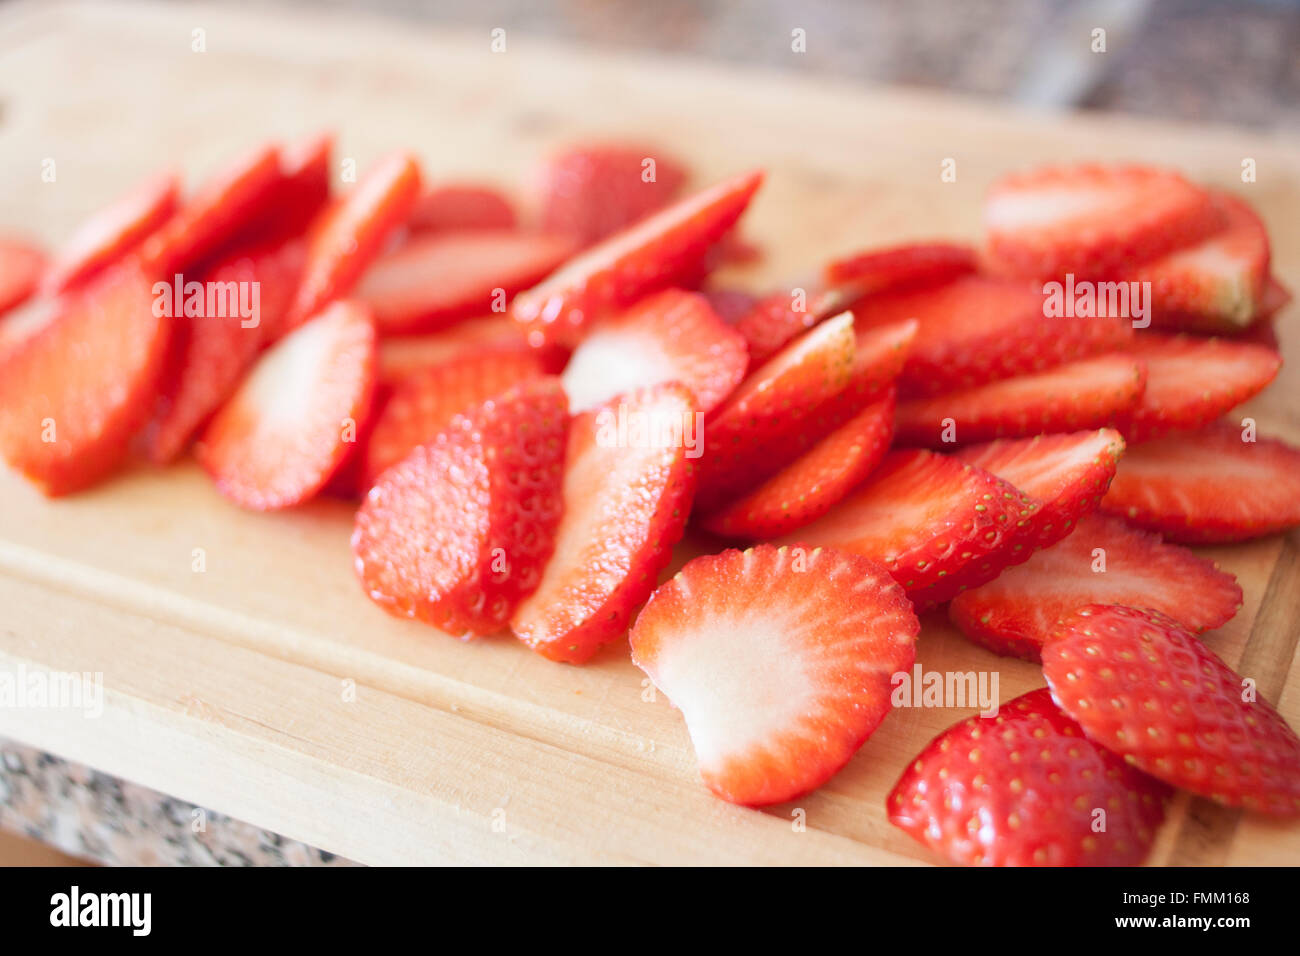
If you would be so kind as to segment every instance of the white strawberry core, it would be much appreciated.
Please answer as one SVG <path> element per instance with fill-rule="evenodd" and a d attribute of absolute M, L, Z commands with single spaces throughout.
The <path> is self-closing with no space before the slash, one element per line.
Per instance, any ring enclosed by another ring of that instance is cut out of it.
<path fill-rule="evenodd" d="M 314 398 L 318 395 L 317 383 L 330 367 L 334 351 L 348 321 L 347 309 L 335 305 L 293 332 L 268 352 L 254 368 L 240 392 L 240 401 L 250 405 L 257 410 L 257 427 L 259 432 L 274 433 L 292 430 L 312 415 Z"/>
<path fill-rule="evenodd" d="M 1050 225 L 1061 221 L 1098 213 L 1114 203 L 1115 197 L 1113 191 L 1074 189 L 1076 188 L 1008 192 L 991 197 L 985 206 L 985 223 L 992 230 L 1022 229 Z"/>
<path fill-rule="evenodd" d="M 625 391 L 636 388 L 674 381 L 681 377 L 679 371 L 653 338 L 620 331 L 597 331 L 582 342 L 565 368 L 562 380 L 573 413 L 586 411 Z"/>

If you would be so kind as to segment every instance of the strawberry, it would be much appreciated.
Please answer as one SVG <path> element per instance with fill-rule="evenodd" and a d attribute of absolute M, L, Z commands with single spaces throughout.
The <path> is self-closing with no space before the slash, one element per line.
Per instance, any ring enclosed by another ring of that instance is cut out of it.
<path fill-rule="evenodd" d="M 1047 371 L 999 381 L 954 392 L 901 402 L 897 414 L 897 440 L 901 444 L 943 448 L 950 445 L 1097 427 L 1111 422 L 1138 404 L 1147 378 L 1142 361 L 1126 355 L 1106 355 L 1062 365 Z"/>
<path fill-rule="evenodd" d="M 698 439 L 691 396 L 679 385 L 669 383 L 621 396 L 611 404 L 576 417 L 571 425 L 563 484 L 564 513 L 556 536 L 554 553 L 535 592 L 520 605 L 509 623 L 515 635 L 534 650 L 553 661 L 584 663 L 603 645 L 623 634 L 635 609 L 649 596 L 684 529 L 696 481 L 688 439 Z"/>
<path fill-rule="evenodd" d="M 583 246 L 591 245 L 633 224 L 676 199 L 689 175 L 680 162 L 656 149 L 643 145 L 596 144 L 572 147 L 550 159 L 543 174 L 542 227 L 546 230 L 570 235 Z"/>
<path fill-rule="evenodd" d="M 1132 408 L 1116 417 L 1117 426 L 1130 444 L 1151 439 L 1171 430 L 1199 428 L 1262 391 L 1275 377 L 1281 364 L 1280 356 L 1264 346 L 1218 339 L 1202 339 L 1185 335 L 1146 334 L 1134 341 L 1128 353 L 1144 362 L 1147 370 L 1146 387 L 1140 399 Z"/>
<path fill-rule="evenodd" d="M 574 413 L 591 409 L 628 390 L 677 380 L 695 396 L 697 410 L 707 414 L 732 392 L 744 376 L 748 360 L 744 338 L 721 320 L 701 295 L 672 288 L 647 297 L 596 327 L 575 350 L 562 377 Z"/>
<path fill-rule="evenodd" d="M 169 278 L 197 263 L 232 238 L 249 222 L 258 216 L 270 200 L 280 182 L 279 149 L 273 145 L 265 145 L 243 156 L 210 179 L 140 245 L 139 253 L 147 271 L 154 275 Z"/>
<path fill-rule="evenodd" d="M 888 449 L 892 436 L 895 395 L 892 386 L 883 398 L 869 405 L 846 423 L 828 434 L 807 452 L 753 490 L 722 510 L 708 516 L 702 523 L 705 528 L 720 535 L 755 540 L 780 536 L 812 521 L 824 514 L 865 478 L 880 462 Z"/>
<path fill-rule="evenodd" d="M 126 265 L 110 270 L 57 302 L 53 319 L 6 355 L 0 368 L 0 452 L 10 464 L 40 486 L 47 495 L 59 495 L 85 488 L 114 468 L 126 454 L 131 436 L 147 419 L 164 362 L 172 321 L 154 314 L 150 280 L 137 267 Z"/>
<path fill-rule="evenodd" d="M 1291 302 L 1292 296 L 1288 288 L 1284 285 L 1274 276 L 1269 276 L 1262 294 L 1257 315 L 1258 319 L 1273 318 Z"/>
<path fill-rule="evenodd" d="M 852 301 L 852 296 L 841 288 L 829 288 L 809 293 L 802 289 L 775 292 L 756 301 L 751 307 L 735 324 L 736 329 L 746 340 L 751 363 L 756 367 L 770 358 L 796 337 L 828 317 L 843 312 Z"/>
<path fill-rule="evenodd" d="M 1187 543 L 1211 543 L 1240 541 L 1276 532 L 1300 524 L 1300 450 L 1279 440 L 1264 438 L 1245 440 L 1242 427 L 1230 422 L 1217 422 L 1196 432 L 1172 434 L 1134 447 L 1123 459 L 1102 502 L 1102 510 L 1124 517 L 1130 524 L 1160 532 L 1166 539 Z"/>
<path fill-rule="evenodd" d="M 1004 866 L 1131 866 L 1143 863 L 1164 817 L 1169 788 L 1131 767 L 1113 753 L 1087 739 L 1079 725 L 1057 707 L 1046 687 L 1010 700 L 993 719 L 977 715 L 957 723 L 936 737 L 906 769 L 885 801 L 890 821 L 915 839 L 954 862 L 967 865 Z"/>
<path fill-rule="evenodd" d="M 238 241 L 231 244 L 242 246 L 268 244 L 301 234 L 325 207 L 330 199 L 330 163 L 334 140 L 332 133 L 318 133 L 285 147 L 280 156 L 279 179 L 261 211 L 241 229 Z"/>
<path fill-rule="evenodd" d="M 1159 612 L 1119 606 L 1088 605 L 1059 622 L 1042 649 L 1043 670 L 1057 704 L 1080 725 L 1087 737 L 1160 780 L 1222 804 L 1280 816 L 1300 816 L 1300 738 L 1269 703 L 1261 698 L 1204 643 L 1176 621 Z"/>
<path fill-rule="evenodd" d="M 26 301 L 37 289 L 46 266 L 45 254 L 37 247 L 22 240 L 0 238 L 0 316 Z"/>
<path fill-rule="evenodd" d="M 918 323 L 913 319 L 897 323 L 866 328 L 855 333 L 853 362 L 848 385 L 841 391 L 822 402 L 817 408 L 808 431 L 813 440 L 841 426 L 871 403 L 878 400 L 895 385 L 917 333 Z"/>
<path fill-rule="evenodd" d="M 460 357 L 471 356 L 481 351 L 498 352 L 521 352 L 536 355 L 547 374 L 555 374 L 562 370 L 567 357 L 562 351 L 531 349 L 509 317 L 502 315 L 490 315 L 462 321 L 435 332 L 406 336 L 387 336 L 380 340 L 379 375 L 381 382 L 392 385 L 419 371 Z"/>
<path fill-rule="evenodd" d="M 1029 374 L 1121 347 L 1133 337 L 1130 322 L 1112 317 L 1078 318 L 1046 318 L 1046 299 L 1039 283 L 970 275 L 935 287 L 899 291 L 873 296 L 854 309 L 859 329 L 915 318 L 921 324 L 900 381 L 903 396 L 924 396 L 971 387 L 1014 376 Z"/>
<path fill-rule="evenodd" d="M 493 187 L 468 184 L 446 184 L 431 189 L 420 197 L 410 215 L 407 226 L 413 232 L 460 231 L 472 229 L 512 230 L 518 227 L 516 214 L 509 200 Z"/>
<path fill-rule="evenodd" d="M 530 343 L 538 346 L 548 343 L 575 345 L 584 326 L 609 312 L 625 306 L 651 291 L 675 284 L 681 278 L 697 271 L 709 247 L 735 223 L 764 179 L 762 171 L 756 171 L 732 178 L 681 200 L 593 245 L 537 286 L 516 297 L 510 313 L 529 336 Z"/>
<path fill-rule="evenodd" d="M 825 280 L 832 285 L 852 283 L 861 295 L 872 294 L 909 287 L 939 284 L 976 271 L 977 261 L 975 250 L 966 245 L 940 241 L 908 244 L 866 251 L 834 260 L 825 267 Z"/>
<path fill-rule="evenodd" d="M 1072 532 L 1078 519 L 1097 510 L 1114 476 L 1125 447 L 1122 437 L 1112 429 L 1103 429 L 1063 434 L 1041 435 L 1019 440 L 1000 440 L 959 450 L 954 456 L 984 469 L 1010 483 L 1037 502 L 1038 506 L 1033 522 L 1034 548 L 1048 547 Z"/>
<path fill-rule="evenodd" d="M 1049 167 L 1004 177 L 989 188 L 984 205 L 987 264 L 1000 273 L 1053 280 L 1071 273 L 1082 280 L 1111 279 L 1116 272 L 1200 241 L 1220 226 L 1219 213 L 1209 193 L 1171 171 L 1131 165 L 1084 165 L 1069 167 Z"/>
<path fill-rule="evenodd" d="M 505 392 L 515 385 L 544 375 L 537 356 L 527 352 L 493 352 L 485 351 L 423 370 L 400 383 L 393 392 L 375 423 L 365 448 L 362 470 L 363 488 L 371 485 L 385 469 L 406 457 L 412 449 L 433 439 L 458 414 L 468 412 L 484 402 Z"/>
<path fill-rule="evenodd" d="M 1268 282 L 1270 247 L 1265 227 L 1247 203 L 1228 194 L 1219 192 L 1213 196 L 1222 213 L 1225 226 L 1199 243 L 1129 269 L 1118 277 L 1124 282 L 1150 282 L 1150 303 L 1153 326 L 1231 332 L 1249 324 L 1258 314 Z"/>
<path fill-rule="evenodd" d="M 350 192 L 334 201 L 313 224 L 305 269 L 288 320 L 289 327 L 295 327 L 331 300 L 348 294 L 383 249 L 385 243 L 405 222 L 419 194 L 421 174 L 416 159 L 408 153 L 395 153 L 375 164 Z"/>
<path fill-rule="evenodd" d="M 573 252 L 572 242 L 564 236 L 524 233 L 511 230 L 474 230 L 417 235 L 395 250 L 378 258 L 361 279 L 353 294 L 370 305 L 383 333 L 406 333 L 432 330 L 473 314 L 504 311 L 508 296 L 546 276 Z"/>
<path fill-rule="evenodd" d="M 179 193 L 179 179 L 175 173 L 169 172 L 151 177 L 82 223 L 62 246 L 47 267 L 41 283 L 42 292 L 47 295 L 56 295 L 85 282 L 132 251 L 148 236 L 157 230 L 175 211 Z"/>
<path fill-rule="evenodd" d="M 0 363 L 6 355 L 52 322 L 66 308 L 65 297 L 55 298 L 35 297 L 26 300 L 6 315 L 0 315 Z"/>
<path fill-rule="evenodd" d="M 359 303 L 343 301 L 327 307 L 264 354 L 231 398 L 218 410 L 203 432 L 197 456 L 224 495 L 242 506 L 259 510 L 271 510 L 295 505 L 315 495 L 339 467 L 370 409 L 375 373 L 375 329 L 368 311 Z"/>
<path fill-rule="evenodd" d="M 817 520 L 777 540 L 779 544 L 801 544 L 842 549 L 863 555 L 883 564 L 920 610 L 942 602 L 963 590 L 985 583 L 1010 564 L 1024 561 L 1031 554 L 1027 534 L 1035 508 L 1033 502 L 1008 483 L 979 468 L 930 451 L 891 452 L 864 484 Z"/>
<path fill-rule="evenodd" d="M 1040 649 L 1058 619 L 1086 603 L 1110 602 L 1150 607 L 1172 615 L 1197 632 L 1218 627 L 1233 617 L 1241 604 L 1242 593 L 1233 576 L 1179 546 L 1163 543 L 1157 535 L 1132 529 L 1116 518 L 1094 514 L 1078 518 L 1075 531 L 1053 546 L 1037 552 L 1028 562 L 1004 572 L 998 579 L 956 597 L 950 607 L 950 618 L 966 636 L 996 652 L 1038 661 Z"/>
<path fill-rule="evenodd" d="M 382 475 L 366 496 L 357 517 L 351 543 L 356 571 L 369 597 L 394 615 L 421 619 L 453 635 L 484 635 L 502 631 L 514 608 L 536 588 L 553 547 L 561 512 L 561 486 L 568 418 L 564 394 L 557 379 L 547 378 L 525 383 L 453 419 L 447 428 Z"/>
<path fill-rule="evenodd" d="M 734 550 L 696 558 L 653 594 L 630 633 L 632 659 L 683 713 L 704 783 L 723 800 L 744 805 L 768 805 L 793 799 L 822 785 L 847 763 L 891 711 L 891 675 L 912 668 L 920 625 L 905 596 L 882 568 L 861 556 L 825 549 L 804 551 L 760 545 L 742 552 Z"/>
<path fill-rule="evenodd" d="M 737 287 L 724 286 L 707 288 L 700 290 L 712 309 L 729 325 L 736 326 L 760 301 L 757 296 Z"/>

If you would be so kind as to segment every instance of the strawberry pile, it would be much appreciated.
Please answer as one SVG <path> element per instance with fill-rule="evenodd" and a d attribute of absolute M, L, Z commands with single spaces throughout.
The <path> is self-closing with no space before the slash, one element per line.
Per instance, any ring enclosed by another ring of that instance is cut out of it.
<path fill-rule="evenodd" d="M 51 497 L 91 487 L 134 457 L 165 465 L 191 449 L 224 497 L 251 510 L 286 509 L 321 493 L 359 499 L 351 548 L 364 593 L 387 611 L 465 638 L 510 633 L 547 659 L 580 665 L 627 634 L 633 660 L 683 713 L 705 784 L 726 801 L 755 806 L 788 801 L 828 781 L 890 713 L 892 677 L 917 661 L 920 612 L 943 608 L 961 633 L 994 653 L 1040 662 L 1047 686 L 946 730 L 909 764 L 886 802 L 893 823 L 953 861 L 988 864 L 1137 864 L 1146 857 L 1172 787 L 1266 815 L 1300 815 L 1300 737 L 1197 636 L 1228 622 L 1243 601 L 1237 580 L 1184 545 L 1240 542 L 1300 525 L 1300 452 L 1235 409 L 1270 385 L 1281 365 L 1274 328 L 1290 296 L 1271 274 L 1268 233 L 1247 202 L 1159 169 L 1108 165 L 1042 169 L 1001 179 L 987 193 L 982 244 L 936 241 L 866 250 L 825 263 L 817 283 L 759 293 L 710 285 L 715 267 L 755 256 L 735 227 L 764 180 L 759 170 L 694 188 L 684 163 L 644 146 L 577 146 L 550 158 L 527 205 L 481 183 L 426 183 L 415 156 L 390 154 L 343 192 L 332 189 L 330 136 L 252 150 L 186 196 L 171 172 L 146 181 L 93 216 L 52 255 L 21 239 L 0 240 L 0 455 Z M 719 544 L 659 583 L 688 527 Z M 212 304 L 241 302 L 252 291 L 253 315 Z"/>

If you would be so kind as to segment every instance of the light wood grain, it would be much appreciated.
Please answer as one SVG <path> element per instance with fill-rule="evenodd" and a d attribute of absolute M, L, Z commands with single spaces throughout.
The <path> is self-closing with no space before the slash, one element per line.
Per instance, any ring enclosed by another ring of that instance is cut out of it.
<path fill-rule="evenodd" d="M 393 620 L 365 601 L 350 572 L 348 506 L 326 500 L 273 517 L 242 512 L 222 500 L 193 465 L 133 472 L 81 496 L 50 503 L 13 476 L 0 474 L 0 665 L 103 672 L 109 701 L 98 721 L 67 712 L 0 710 L 1 733 L 363 862 L 934 863 L 938 860 L 886 823 L 882 799 L 910 756 L 969 710 L 901 710 L 890 717 L 841 775 L 802 801 L 806 830 L 793 827 L 794 805 L 757 812 L 721 804 L 699 786 L 684 725 L 664 699 L 646 700 L 641 676 L 618 644 L 581 669 L 550 664 L 508 639 L 461 643 L 418 625 Z M 691 160 L 704 181 L 759 164 L 771 175 L 745 226 L 769 253 L 760 266 L 732 278 L 760 287 L 805 275 L 828 255 L 872 243 L 928 236 L 974 237 L 980 193 L 998 172 L 1051 159 L 1124 158 L 1172 164 L 1203 180 L 1248 192 L 1272 228 L 1278 274 L 1300 287 L 1300 146 L 1294 141 L 1104 117 L 1039 118 L 924 94 L 854 90 L 799 75 L 795 56 L 786 76 L 569 50 L 508 32 L 508 53 L 491 55 L 486 38 L 318 14 L 287 16 L 194 6 L 23 4 L 0 6 L 0 168 L 0 223 L 55 241 L 86 211 L 162 164 L 198 175 L 257 140 L 330 126 L 340 131 L 340 153 L 364 164 L 392 147 L 417 149 L 431 177 L 464 175 L 522 184 L 549 147 L 586 135 L 647 137 Z M 1293 724 L 1300 724 L 1300 683 L 1293 668 L 1300 606 L 1294 542 L 1280 537 L 1208 552 L 1240 578 L 1247 599 L 1240 615 L 1207 639 L 1231 664 L 1241 664 Z M 1218 811 L 1180 798 L 1163 830 L 1153 862 L 1297 863 L 1300 829 Z M 1037 666 L 996 657 L 967 642 L 940 619 L 927 619 L 918 653 L 927 670 L 997 670 L 1003 700 L 1044 683 Z M 1287 367 L 1271 390 L 1249 406 L 1263 430 L 1300 441 L 1296 369 Z M 1259 183 L 1239 184 L 1242 157 L 1257 160 Z M 39 182 L 44 157 L 57 159 L 58 183 Z M 957 159 L 957 183 L 940 182 L 940 161 Z M 193 28 L 206 29 L 208 53 L 190 52 Z M 206 572 L 192 571 L 193 549 L 204 549 Z M 1285 349 L 1300 347 L 1287 321 Z"/>

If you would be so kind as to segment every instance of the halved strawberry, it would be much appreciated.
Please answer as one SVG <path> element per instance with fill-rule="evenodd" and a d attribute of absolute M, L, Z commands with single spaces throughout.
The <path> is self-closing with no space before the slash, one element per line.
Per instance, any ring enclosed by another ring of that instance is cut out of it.
<path fill-rule="evenodd" d="M 895 393 L 891 386 L 883 398 L 863 409 L 858 415 L 830 433 L 799 458 L 732 504 L 705 518 L 701 523 L 707 529 L 721 535 L 754 540 L 776 537 L 809 523 L 824 514 L 865 478 L 883 459 L 892 439 Z"/>
<path fill-rule="evenodd" d="M 385 243 L 405 222 L 419 195 L 421 177 L 417 160 L 408 153 L 395 153 L 378 161 L 349 193 L 338 198 L 322 213 L 312 227 L 306 268 L 288 319 L 291 328 L 317 312 L 325 303 L 349 293 L 370 265 L 381 253 Z"/>
<path fill-rule="evenodd" d="M 921 610 L 942 602 L 963 590 L 985 583 L 1007 566 L 1025 560 L 1033 550 L 1028 535 L 1036 505 L 1009 483 L 975 466 L 926 451 L 891 452 L 862 485 L 816 521 L 778 539 L 777 543 L 837 548 L 870 557 L 884 566 Z"/>
<path fill-rule="evenodd" d="M 1068 167 L 1048 167 L 1004 177 L 989 188 L 984 205 L 987 256 L 991 267 L 1006 274 L 1053 280 L 1072 272 L 1077 279 L 1111 278 L 1118 271 L 1199 241 L 1219 227 L 1219 215 L 1209 193 L 1174 172 L 1142 166 L 1093 164 Z"/>
<path fill-rule="evenodd" d="M 1147 368 L 1146 388 L 1138 401 L 1131 409 L 1116 417 L 1117 426 L 1130 444 L 1151 439 L 1172 430 L 1199 428 L 1262 391 L 1276 376 L 1281 364 L 1280 356 L 1264 346 L 1220 339 L 1203 339 L 1186 335 L 1147 334 L 1135 339 L 1127 353 L 1140 359 Z"/>
<path fill-rule="evenodd" d="M 744 376 L 748 361 L 744 339 L 737 331 L 723 323 L 701 295 L 672 288 L 644 298 L 620 314 L 600 323 L 573 352 L 562 377 L 574 413 L 591 409 L 628 390 L 674 381 L 684 384 L 695 397 L 697 410 L 707 414 L 732 392 Z"/>
<path fill-rule="evenodd" d="M 1247 682 L 1180 623 L 1158 612 L 1119 606 L 1088 605 L 1058 623 L 1042 651 L 1043 671 L 1059 707 L 1078 722 L 1086 736 L 1136 767 L 1168 783 L 1223 804 L 1280 816 L 1300 816 L 1300 738 L 1269 703 L 1246 689 Z"/>
<path fill-rule="evenodd" d="M 511 230 L 517 228 L 518 223 L 515 211 L 509 200 L 494 187 L 469 184 L 446 184 L 429 189 L 420 197 L 410 215 L 406 226 L 413 232 L 459 231 L 473 229 Z"/>
<path fill-rule="evenodd" d="M 732 178 L 688 197 L 612 235 L 586 250 L 542 283 L 515 298 L 510 313 L 529 335 L 530 343 L 539 346 L 546 343 L 576 344 L 585 325 L 638 299 L 646 293 L 671 285 L 697 268 L 708 250 L 739 218 L 763 180 L 763 172 L 756 171 Z"/>
<path fill-rule="evenodd" d="M 1078 518 L 1097 510 L 1116 472 L 1116 468 L 1125 447 L 1122 437 L 1114 429 L 1103 428 L 1093 431 L 1044 435 L 1018 440 L 1000 440 L 959 450 L 954 456 L 984 469 L 1010 483 L 1037 502 L 1039 506 L 1033 520 L 1034 548 L 1051 546 L 1073 531 Z"/>
<path fill-rule="evenodd" d="M 583 246 L 590 245 L 638 221 L 676 199 L 688 176 L 683 164 L 656 148 L 643 144 L 595 144 L 572 147 L 552 157 L 547 163 L 542 180 L 542 227 L 546 230 L 570 235 Z"/>
<path fill-rule="evenodd" d="M 51 260 L 41 282 L 42 292 L 47 295 L 56 295 L 86 281 L 106 267 L 117 262 L 163 224 L 175 211 L 180 189 L 179 179 L 175 173 L 167 172 L 153 176 L 93 215 L 76 229 Z"/>
<path fill-rule="evenodd" d="M 1300 450 L 1279 440 L 1260 437 L 1246 442 L 1241 426 L 1231 422 L 1217 422 L 1199 431 L 1175 433 L 1137 446 L 1126 453 L 1101 504 L 1102 510 L 1124 517 L 1131 524 L 1159 532 L 1169 540 L 1190 543 L 1213 543 L 1245 540 L 1300 525 Z"/>
<path fill-rule="evenodd" d="M 447 428 L 386 472 L 370 490 L 357 514 L 352 543 L 356 571 L 369 597 L 394 615 L 421 619 L 456 636 L 484 635 L 501 631 L 518 603 L 535 589 L 552 550 L 562 510 L 561 485 L 568 420 L 565 397 L 557 379 L 547 378 L 525 383 L 453 419 Z"/>
<path fill-rule="evenodd" d="M 1233 617 L 1241 604 L 1242 592 L 1234 577 L 1179 545 L 1163 543 L 1157 535 L 1130 528 L 1117 518 L 1095 514 L 1079 518 L 1075 531 L 1056 544 L 1034 554 L 1029 561 L 1002 573 L 996 580 L 956 597 L 950 607 L 950 618 L 966 636 L 998 653 L 1038 661 L 1040 649 L 1059 618 L 1088 603 L 1113 603 L 1154 608 L 1173 616 L 1197 632 L 1220 626 Z"/>
<path fill-rule="evenodd" d="M 633 660 L 684 715 L 704 783 L 723 800 L 744 805 L 765 805 L 787 801 L 819 787 L 844 766 L 890 712 L 891 675 L 912 668 L 920 625 L 905 596 L 880 565 L 858 556 L 822 548 L 810 551 L 760 545 L 745 551 L 730 550 L 694 559 L 654 593 L 629 634 Z"/>
<path fill-rule="evenodd" d="M 1046 687 L 1009 701 L 995 718 L 973 716 L 941 732 L 913 761 L 885 800 L 891 822 L 925 845 L 958 864 L 993 866 L 1135 866 L 1147 857 L 1164 814 L 1170 788 L 1127 765 L 1120 757 L 1087 739 L 1079 725 L 1057 707 Z"/>
<path fill-rule="evenodd" d="M 245 507 L 266 511 L 295 505 L 315 495 L 339 467 L 370 410 L 375 374 L 375 329 L 367 308 L 358 303 L 340 300 L 292 332 L 262 356 L 234 395 L 219 409 L 204 431 L 197 456 L 225 496 Z"/>
<path fill-rule="evenodd" d="M 555 374 L 562 370 L 567 358 L 565 353 L 554 350 L 535 350 L 529 346 L 513 322 L 505 315 L 494 314 L 465 320 L 434 332 L 404 336 L 386 336 L 381 339 L 379 354 L 379 381 L 392 385 L 413 374 L 460 357 L 473 355 L 479 352 L 522 352 L 536 355 L 547 374 Z"/>
<path fill-rule="evenodd" d="M 691 505 L 696 477 L 688 445 L 697 438 L 692 397 L 682 386 L 669 383 L 619 397 L 614 403 L 576 417 L 571 425 L 563 485 L 564 514 L 556 536 L 554 553 L 535 592 L 520 605 L 509 622 L 514 633 L 529 647 L 551 660 L 576 663 L 586 662 L 601 646 L 625 633 L 632 612 L 648 597 L 682 533 Z"/>
<path fill-rule="evenodd" d="M 380 330 L 386 333 L 406 333 L 432 330 L 473 314 L 504 311 L 509 296 L 544 277 L 564 261 L 575 249 L 570 239 L 559 235 L 524 233 L 511 230 L 474 230 L 416 235 L 401 246 L 377 259 L 363 275 L 353 294 L 373 307 Z"/>
<path fill-rule="evenodd" d="M 457 414 L 464 413 L 526 381 L 544 376 L 540 360 L 530 352 L 494 352 L 484 351 L 429 368 L 403 381 L 393 390 L 366 443 L 361 478 L 365 486 L 372 484 L 385 469 L 406 457 L 412 449 L 433 439 Z"/>
<path fill-rule="evenodd" d="M 913 243 L 870 250 L 833 260 L 825 267 L 825 280 L 832 285 L 852 283 L 860 294 L 873 294 L 907 287 L 938 284 L 976 271 L 977 261 L 975 250 L 965 244 L 937 241 L 922 243 Z"/>
<path fill-rule="evenodd" d="M 45 255 L 37 246 L 22 240 L 0 238 L 0 316 L 27 300 L 37 289 L 46 266 Z"/>
<path fill-rule="evenodd" d="M 115 268 L 59 300 L 52 320 L 4 357 L 0 378 L 0 455 L 53 497 L 87 487 L 115 467 L 126 454 L 131 437 L 149 416 L 167 350 L 172 320 L 155 315 L 150 279 L 135 267 Z"/>
<path fill-rule="evenodd" d="M 1107 424 L 1135 407 L 1140 400 L 1147 378 L 1143 362 L 1128 355 L 1106 355 L 1059 366 L 1047 371 L 999 381 L 954 392 L 901 402 L 898 409 L 896 429 L 898 443 L 937 448 L 1001 438 L 1021 438 L 1039 434 L 1098 427 Z"/>

